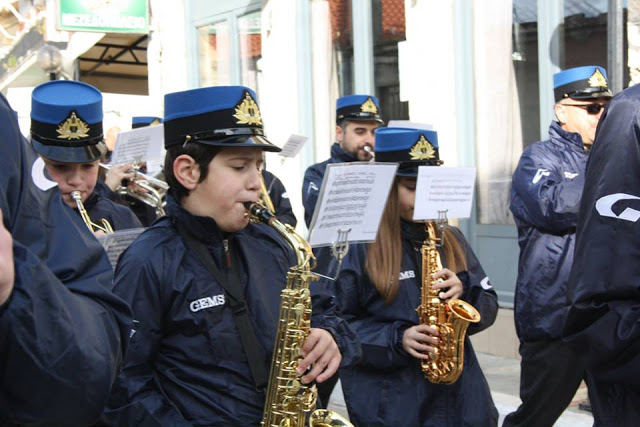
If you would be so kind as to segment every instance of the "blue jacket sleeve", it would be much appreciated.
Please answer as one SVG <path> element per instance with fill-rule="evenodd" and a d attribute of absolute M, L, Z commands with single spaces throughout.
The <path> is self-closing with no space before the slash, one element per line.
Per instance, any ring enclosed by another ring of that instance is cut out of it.
<path fill-rule="evenodd" d="M 315 165 L 308 168 L 305 173 L 302 190 L 302 199 L 305 212 L 305 222 L 308 228 L 309 227 L 314 213 L 323 179 L 315 166 Z"/>
<path fill-rule="evenodd" d="M 515 216 L 536 227 L 553 232 L 560 232 L 576 226 L 577 222 L 577 215 L 585 179 L 582 174 L 572 179 L 568 179 L 563 176 L 557 165 L 558 160 L 551 158 L 539 148 L 532 146 L 523 153 L 513 176 L 513 184 L 510 208 Z"/>
<path fill-rule="evenodd" d="M 132 246 L 123 253 L 117 265 L 114 284 L 114 292 L 130 304 L 134 318 L 129 347 L 122 371 L 117 380 L 106 412 L 103 419 L 113 425 L 125 425 L 129 426 L 146 425 L 179 426 L 190 425 L 175 406 L 166 398 L 156 384 L 155 377 L 154 362 L 163 333 L 163 319 L 165 302 L 161 292 L 162 282 L 160 278 L 162 273 L 157 271 L 155 266 L 163 267 L 165 260 L 135 251 L 136 247 Z"/>
<path fill-rule="evenodd" d="M 460 230 L 456 228 L 450 227 L 462 247 L 467 261 L 467 270 L 458 274 L 458 276 L 463 283 L 463 293 L 460 299 L 464 300 L 470 304 L 480 313 L 481 317 L 480 322 L 470 324 L 467 331 L 469 336 L 482 331 L 491 326 L 495 321 L 498 311 L 497 295 L 491 284 L 478 259 Z"/>
<path fill-rule="evenodd" d="M 0 376 L 3 380 L 0 395 L 0 422 L 35 425 L 89 425 L 96 421 L 107 401 L 113 379 L 119 370 L 122 359 L 122 345 L 129 327 L 128 308 L 104 287 L 111 281 L 112 274 L 103 252 L 93 252 L 94 256 L 86 260 L 86 266 L 96 265 L 81 278 L 73 277 L 73 271 L 66 271 L 68 281 L 64 283 L 37 257 L 20 243 L 14 240 L 14 261 L 16 272 L 14 289 L 10 298 L 0 309 Z"/>
<path fill-rule="evenodd" d="M 409 363 L 411 358 L 401 347 L 400 343 L 405 330 L 412 325 L 407 322 L 396 320 L 385 321 L 372 318 L 366 311 L 366 305 L 363 301 L 364 285 L 374 286 L 369 283 L 363 284 L 364 278 L 362 274 L 363 269 L 359 258 L 363 256 L 363 250 L 358 246 L 354 246 L 347 254 L 336 285 L 340 309 L 344 318 L 355 332 L 357 337 L 361 344 L 362 352 L 361 365 L 383 370 L 392 369 L 403 366 Z"/>
<path fill-rule="evenodd" d="M 327 282 L 311 282 L 312 306 L 312 326 L 324 329 L 331 333 L 339 348 L 342 356 L 341 367 L 347 367 L 352 366 L 360 361 L 362 354 L 360 344 L 355 333 L 339 312 L 336 298 L 331 291 Z"/>

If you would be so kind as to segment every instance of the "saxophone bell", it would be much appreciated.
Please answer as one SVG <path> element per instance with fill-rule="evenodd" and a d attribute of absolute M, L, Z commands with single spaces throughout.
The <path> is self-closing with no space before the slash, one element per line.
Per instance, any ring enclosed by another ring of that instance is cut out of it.
<path fill-rule="evenodd" d="M 110 234 L 114 232 L 114 231 L 111 225 L 107 220 L 103 218 L 99 220 L 99 223 L 94 223 L 91 219 L 82 202 L 81 191 L 73 191 L 70 195 L 76 204 L 81 217 L 89 229 L 93 233 L 99 231 L 101 231 L 106 234 Z"/>

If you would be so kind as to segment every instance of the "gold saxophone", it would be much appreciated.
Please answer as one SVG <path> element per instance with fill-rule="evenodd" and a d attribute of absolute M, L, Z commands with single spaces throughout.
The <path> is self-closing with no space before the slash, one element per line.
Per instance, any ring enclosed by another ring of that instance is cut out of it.
<path fill-rule="evenodd" d="M 464 366 L 464 343 L 466 333 L 469 323 L 476 323 L 480 321 L 481 317 L 478 311 L 470 304 L 459 299 L 452 299 L 445 301 L 439 298 L 440 290 L 430 288 L 436 281 L 432 275 L 443 269 L 437 247 L 442 245 L 442 236 L 439 240 L 436 236 L 434 223 L 430 220 L 426 225 L 427 237 L 421 248 L 422 258 L 422 288 L 421 304 L 417 309 L 420 323 L 431 326 L 439 331 L 438 343 L 435 347 L 435 351 L 429 354 L 429 359 L 421 361 L 422 370 L 426 378 L 433 383 L 454 384 L 461 374 Z"/>
<path fill-rule="evenodd" d="M 348 421 L 328 410 L 313 410 L 316 404 L 317 396 L 316 386 L 305 385 L 300 380 L 300 375 L 295 372 L 302 357 L 300 351 L 310 332 L 311 324 L 311 298 L 309 284 L 318 278 L 310 272 L 315 266 L 315 257 L 308 242 L 296 233 L 293 227 L 280 221 L 266 208 L 259 203 L 249 205 L 247 215 L 252 223 L 264 223 L 272 227 L 282 235 L 296 253 L 297 263 L 287 273 L 286 285 L 281 294 L 280 312 L 271 365 L 263 418 L 261 425 L 267 427 L 285 427 L 304 426 L 307 414 L 312 411 L 308 425 L 315 427 L 330 426 L 352 426 Z"/>
<path fill-rule="evenodd" d="M 79 212 L 83 220 L 91 232 L 101 231 L 106 234 L 110 234 L 114 232 L 114 231 L 111 225 L 107 220 L 103 218 L 99 220 L 99 224 L 93 222 L 90 217 L 83 205 L 80 191 L 73 191 L 70 195 L 76 203 Z"/>

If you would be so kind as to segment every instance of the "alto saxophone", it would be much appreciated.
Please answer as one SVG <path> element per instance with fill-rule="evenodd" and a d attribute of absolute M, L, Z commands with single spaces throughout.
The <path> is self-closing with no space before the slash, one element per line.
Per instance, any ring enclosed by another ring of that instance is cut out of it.
<path fill-rule="evenodd" d="M 73 191 L 70 195 L 76 204 L 81 217 L 91 232 L 101 231 L 106 234 L 110 234 L 114 232 L 114 231 L 111 225 L 107 220 L 103 218 L 99 220 L 99 224 L 93 222 L 91 219 L 82 202 L 81 195 L 81 191 Z"/>
<path fill-rule="evenodd" d="M 420 361 L 423 373 L 428 380 L 433 383 L 454 384 L 461 374 L 464 366 L 464 344 L 466 332 L 469 324 L 479 322 L 481 317 L 478 311 L 470 304 L 459 299 L 451 299 L 444 302 L 439 296 L 439 290 L 431 288 L 436 282 L 432 275 L 443 269 L 437 247 L 442 245 L 444 234 L 439 240 L 436 236 L 434 223 L 431 221 L 426 224 L 427 237 L 421 248 L 422 258 L 422 285 L 421 304 L 417 309 L 420 324 L 431 326 L 439 331 L 438 343 L 433 353 L 429 353 L 429 359 Z"/>
<path fill-rule="evenodd" d="M 293 227 L 280 221 L 266 208 L 257 202 L 249 206 L 247 215 L 252 223 L 265 223 L 280 233 L 296 252 L 297 262 L 287 273 L 286 285 L 281 294 L 280 313 L 272 358 L 263 419 L 261 425 L 266 427 L 285 426 L 289 427 L 304 426 L 307 414 L 312 411 L 310 418 L 310 426 L 352 426 L 340 416 L 328 410 L 314 410 L 317 398 L 317 390 L 315 385 L 311 386 L 302 383 L 296 371 L 299 362 L 302 358 L 300 351 L 310 332 L 311 324 L 311 299 L 309 283 L 318 279 L 310 272 L 315 266 L 315 257 L 308 242 L 296 233 Z"/>

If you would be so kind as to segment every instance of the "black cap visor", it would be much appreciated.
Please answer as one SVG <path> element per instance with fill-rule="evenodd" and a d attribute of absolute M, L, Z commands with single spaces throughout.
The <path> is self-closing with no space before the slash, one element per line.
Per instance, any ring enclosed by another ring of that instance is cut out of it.
<path fill-rule="evenodd" d="M 64 147 L 53 145 L 47 145 L 43 144 L 32 137 L 31 140 L 32 145 L 37 152 L 44 157 L 58 162 L 71 163 L 83 163 L 92 162 L 101 158 L 107 151 L 105 143 L 102 141 L 97 144 L 75 147 Z"/>
<path fill-rule="evenodd" d="M 223 138 L 207 139 L 194 139 L 193 142 L 195 142 L 211 146 L 231 148 L 240 147 L 248 147 L 261 148 L 265 151 L 274 152 L 280 152 L 281 149 L 268 141 L 264 136 L 258 135 L 235 135 Z"/>
<path fill-rule="evenodd" d="M 418 168 L 421 166 L 437 166 L 443 163 L 442 161 L 438 160 L 437 163 L 432 161 L 431 162 L 419 161 L 414 161 L 400 162 L 396 175 L 400 177 L 417 178 L 418 174 Z"/>

